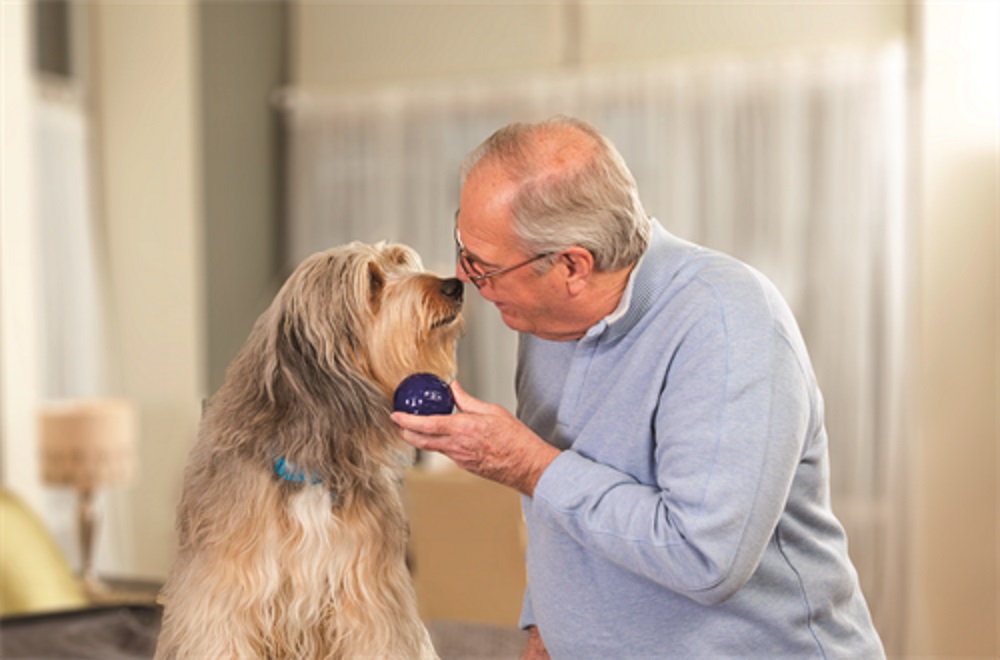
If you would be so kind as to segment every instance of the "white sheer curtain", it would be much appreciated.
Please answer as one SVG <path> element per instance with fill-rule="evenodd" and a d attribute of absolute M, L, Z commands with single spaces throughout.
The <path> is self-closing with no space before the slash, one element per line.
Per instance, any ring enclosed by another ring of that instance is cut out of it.
<path fill-rule="evenodd" d="M 395 89 L 353 94 L 323 95 L 292 89 L 282 95 L 288 145 L 287 196 L 287 255 L 289 267 L 313 251 L 351 240 L 395 240 L 414 245 L 430 268 L 450 273 L 454 267 L 451 231 L 458 195 L 457 167 L 462 157 L 498 127 L 510 121 L 569 113 L 592 121 L 616 143 L 635 173 L 646 208 L 675 234 L 736 255 L 769 275 L 788 298 L 802 326 L 825 396 L 831 455 L 833 504 L 850 533 L 851 550 L 877 624 L 890 652 L 902 652 L 907 548 L 906 508 L 908 423 L 906 414 L 911 242 L 906 196 L 907 75 L 904 52 L 893 49 L 884 52 L 600 73 L 543 74 L 511 80 Z M 511 406 L 515 339 L 492 309 L 472 295 L 468 311 L 468 333 L 460 349 L 460 377 L 473 394 Z"/>
<path fill-rule="evenodd" d="M 38 148 L 37 198 L 42 270 L 44 347 L 42 396 L 49 399 L 92 397 L 104 394 L 106 366 L 103 317 L 104 311 L 99 262 L 99 238 L 92 215 L 90 156 L 90 133 L 86 114 L 74 94 L 49 87 L 36 104 L 36 136 Z"/>
<path fill-rule="evenodd" d="M 91 127 L 80 92 L 64 84 L 52 82 L 37 83 L 39 94 L 33 105 L 33 138 L 36 149 L 36 169 L 32 179 L 37 221 L 38 251 L 37 295 L 39 310 L 39 396 L 42 401 L 67 400 L 108 395 L 109 377 L 108 327 L 105 322 L 107 300 L 101 233 L 93 212 L 93 174 L 91 166 Z M 118 490 L 97 493 L 103 519 L 98 528 L 98 571 L 111 570 L 121 566 L 123 548 L 128 548 L 127 493 Z M 59 488 L 45 488 L 41 511 L 57 542 L 73 564 L 79 560 L 79 550 L 75 491 Z"/>

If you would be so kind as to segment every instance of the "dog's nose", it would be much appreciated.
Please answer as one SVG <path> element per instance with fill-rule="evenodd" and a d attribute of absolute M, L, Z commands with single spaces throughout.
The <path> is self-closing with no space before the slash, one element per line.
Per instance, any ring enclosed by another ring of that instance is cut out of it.
<path fill-rule="evenodd" d="M 442 279 L 440 291 L 442 295 L 460 302 L 463 298 L 464 288 L 463 282 L 456 278 Z"/>

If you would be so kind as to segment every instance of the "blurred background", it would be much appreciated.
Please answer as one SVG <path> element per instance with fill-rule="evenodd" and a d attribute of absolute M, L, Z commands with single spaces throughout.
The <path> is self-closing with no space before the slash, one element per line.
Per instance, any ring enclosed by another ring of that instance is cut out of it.
<path fill-rule="evenodd" d="M 80 565 L 74 492 L 42 482 L 38 415 L 51 402 L 111 397 L 128 402 L 135 414 L 135 477 L 102 493 L 96 569 L 106 576 L 157 581 L 166 576 L 174 551 L 173 515 L 187 452 L 194 443 L 202 401 L 221 384 L 226 368 L 291 267 L 311 252 L 352 239 L 403 241 L 416 247 L 432 270 L 453 272 L 452 227 L 461 157 L 506 122 L 567 112 L 594 122 L 617 144 L 636 175 L 646 208 L 675 234 L 738 255 L 774 279 L 799 317 L 826 398 L 834 506 L 850 532 L 851 551 L 886 646 L 893 656 L 1000 656 L 997 391 L 998 112 L 1000 12 L 994 0 L 859 2 L 512 2 L 124 1 L 2 1 L 2 300 L 0 481 L 38 513 L 72 563 Z M 470 393 L 513 407 L 514 336 L 471 295 L 459 377 Z M 416 535 L 450 517 L 446 497 L 413 520 Z M 462 596 L 487 601 L 508 598 L 486 585 Z M 488 543 L 521 544 L 516 523 L 508 536 Z M 496 515 L 511 516 L 507 500 Z"/>

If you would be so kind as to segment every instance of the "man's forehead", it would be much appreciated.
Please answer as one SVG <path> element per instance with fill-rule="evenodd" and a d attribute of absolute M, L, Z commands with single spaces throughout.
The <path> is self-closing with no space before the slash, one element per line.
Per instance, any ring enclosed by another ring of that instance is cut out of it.
<path fill-rule="evenodd" d="M 463 246 L 470 255 L 482 262 L 488 262 L 503 251 L 510 241 L 512 235 L 507 222 L 493 214 L 477 214 L 463 207 L 459 209 L 456 219 L 456 227 Z"/>
<path fill-rule="evenodd" d="M 461 220 L 460 227 L 464 234 L 467 230 L 465 225 L 469 223 L 488 231 L 496 224 L 505 226 L 509 224 L 511 213 L 511 207 L 517 192 L 517 186 L 501 169 L 491 166 L 482 169 L 477 167 L 470 173 L 461 192 L 459 216 Z"/>

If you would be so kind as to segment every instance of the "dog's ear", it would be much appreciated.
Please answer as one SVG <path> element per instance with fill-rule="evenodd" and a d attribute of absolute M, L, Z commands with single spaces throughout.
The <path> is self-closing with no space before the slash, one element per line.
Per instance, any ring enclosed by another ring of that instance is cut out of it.
<path fill-rule="evenodd" d="M 377 312 L 379 308 L 382 296 L 382 292 L 386 283 L 386 276 L 383 270 L 374 260 L 368 263 L 369 279 L 369 304 L 373 312 Z"/>
<path fill-rule="evenodd" d="M 413 251 L 401 245 L 390 245 L 384 253 L 384 257 L 393 265 L 399 267 L 415 267 L 419 268 L 419 259 Z"/>

